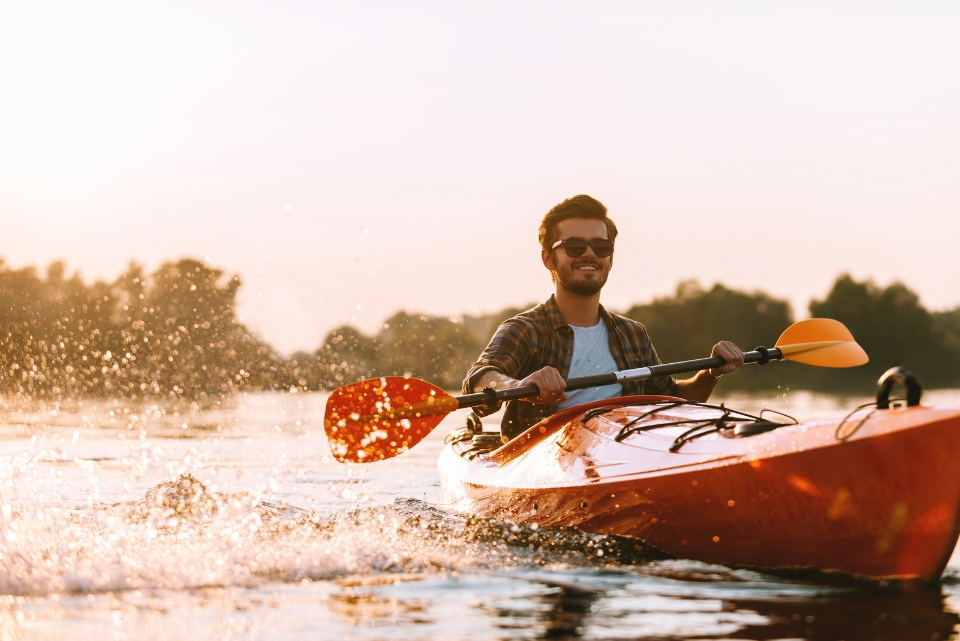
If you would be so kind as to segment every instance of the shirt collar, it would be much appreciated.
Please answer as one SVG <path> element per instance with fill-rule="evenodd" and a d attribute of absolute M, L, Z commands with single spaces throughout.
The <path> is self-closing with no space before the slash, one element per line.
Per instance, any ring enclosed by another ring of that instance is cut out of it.
<path fill-rule="evenodd" d="M 568 325 L 557 305 L 555 301 L 555 296 L 551 295 L 549 299 L 544 304 L 544 311 L 546 315 L 550 331 L 555 331 L 560 328 Z M 608 328 L 613 328 L 613 320 L 610 314 L 600 304 L 599 309 L 600 317 Z"/>

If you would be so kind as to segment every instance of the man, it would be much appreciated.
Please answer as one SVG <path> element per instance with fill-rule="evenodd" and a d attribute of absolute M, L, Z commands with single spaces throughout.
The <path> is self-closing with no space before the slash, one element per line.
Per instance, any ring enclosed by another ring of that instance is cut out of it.
<path fill-rule="evenodd" d="M 547 213 L 539 229 L 542 263 L 551 272 L 556 293 L 544 303 L 504 322 L 478 360 L 470 369 L 463 384 L 464 393 L 478 392 L 487 387 L 499 389 L 536 385 L 540 392 L 537 397 L 508 403 L 501 429 L 503 435 L 512 439 L 542 419 L 568 407 L 604 398 L 641 394 L 669 395 L 702 402 L 707 400 L 721 377 L 743 365 L 743 352 L 733 343 L 723 340 L 714 346 L 711 356 L 722 356 L 726 364 L 719 368 L 700 371 L 690 379 L 678 381 L 669 376 L 592 388 L 565 393 L 565 379 L 660 364 L 660 360 L 644 327 L 635 321 L 607 312 L 600 304 L 600 294 L 612 267 L 617 228 L 600 202 L 586 195 L 579 195 L 562 202 Z M 485 416 L 495 410 L 478 408 L 477 413 Z"/>

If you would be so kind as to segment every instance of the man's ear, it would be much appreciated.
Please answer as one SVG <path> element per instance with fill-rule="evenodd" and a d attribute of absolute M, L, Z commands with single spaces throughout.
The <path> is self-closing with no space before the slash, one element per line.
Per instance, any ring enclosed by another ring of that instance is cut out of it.
<path fill-rule="evenodd" d="M 544 265 L 548 270 L 552 271 L 556 271 L 556 267 L 552 259 L 552 252 L 542 249 L 541 254 L 542 261 Z"/>

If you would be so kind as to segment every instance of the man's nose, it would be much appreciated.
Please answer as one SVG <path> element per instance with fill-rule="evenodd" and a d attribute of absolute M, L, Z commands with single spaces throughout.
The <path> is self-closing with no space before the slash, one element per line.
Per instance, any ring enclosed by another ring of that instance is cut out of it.
<path fill-rule="evenodd" d="M 588 244 L 583 255 L 584 257 L 589 256 L 595 258 L 597 258 L 596 254 L 593 252 L 593 248 L 592 245 Z"/>

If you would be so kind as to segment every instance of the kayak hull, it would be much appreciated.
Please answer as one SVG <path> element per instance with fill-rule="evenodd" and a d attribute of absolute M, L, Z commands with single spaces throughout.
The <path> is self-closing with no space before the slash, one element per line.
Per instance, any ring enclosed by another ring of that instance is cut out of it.
<path fill-rule="evenodd" d="M 674 439 L 651 432 L 621 443 L 614 440 L 615 430 L 641 411 L 628 405 L 635 397 L 618 409 L 584 423 L 579 420 L 590 405 L 550 418 L 497 451 L 465 461 L 448 446 L 439 460 L 444 484 L 472 513 L 544 526 L 574 526 L 587 532 L 633 536 L 676 557 L 729 565 L 771 569 L 813 569 L 870 578 L 932 581 L 940 576 L 954 548 L 960 528 L 960 409 L 919 407 L 880 411 L 841 425 L 839 420 L 791 426 L 741 439 L 716 438 L 687 443 L 677 452 L 668 451 Z"/>

